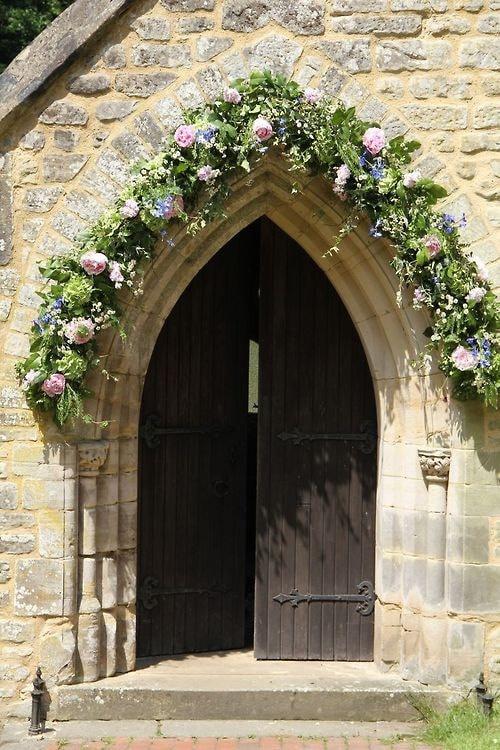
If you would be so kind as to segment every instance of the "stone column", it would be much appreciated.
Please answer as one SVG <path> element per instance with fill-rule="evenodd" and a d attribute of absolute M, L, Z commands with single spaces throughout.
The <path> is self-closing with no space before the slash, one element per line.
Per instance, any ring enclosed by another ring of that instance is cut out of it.
<path fill-rule="evenodd" d="M 80 522 L 79 547 L 80 569 L 80 591 L 78 637 L 78 649 L 80 661 L 81 678 L 84 683 L 97 680 L 100 675 L 100 636 L 101 604 L 97 595 L 97 545 L 96 528 L 97 506 L 97 476 L 107 457 L 109 445 L 107 441 L 90 441 L 78 444 L 79 466 L 79 506 Z"/>
<path fill-rule="evenodd" d="M 424 609 L 422 613 L 419 642 L 419 679 L 429 684 L 439 684 L 446 679 L 446 654 L 447 620 L 445 609 L 446 524 L 447 512 L 447 489 L 451 454 L 449 450 L 437 448 L 435 449 L 420 449 L 418 453 L 423 474 L 427 484 L 428 492 L 426 527 L 426 593 Z"/>

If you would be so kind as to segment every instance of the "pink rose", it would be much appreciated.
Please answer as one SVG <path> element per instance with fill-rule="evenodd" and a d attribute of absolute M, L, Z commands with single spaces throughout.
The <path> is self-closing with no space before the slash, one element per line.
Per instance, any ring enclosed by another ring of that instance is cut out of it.
<path fill-rule="evenodd" d="M 270 122 L 264 118 L 258 116 L 253 124 L 252 129 L 257 138 L 261 141 L 266 141 L 273 136 L 273 130 L 272 126 Z"/>
<path fill-rule="evenodd" d="M 95 329 L 95 325 L 92 320 L 83 318 L 76 318 L 64 324 L 64 334 L 68 340 L 78 345 L 85 344 L 89 342 L 94 337 Z"/>
<path fill-rule="evenodd" d="M 315 104 L 322 99 L 323 93 L 318 89 L 309 87 L 304 90 L 304 100 L 310 104 Z"/>
<path fill-rule="evenodd" d="M 224 101 L 233 104 L 239 104 L 242 98 L 240 93 L 234 88 L 229 87 L 224 90 L 223 95 Z"/>
<path fill-rule="evenodd" d="M 60 395 L 65 391 L 66 380 L 64 375 L 60 373 L 53 373 L 49 378 L 45 379 L 41 387 L 44 393 L 48 396 L 52 398 Z"/>
<path fill-rule="evenodd" d="M 108 259 L 104 254 L 96 252 L 90 251 L 81 256 L 80 262 L 85 271 L 90 275 L 98 275 L 104 271 L 107 265 Z"/>
<path fill-rule="evenodd" d="M 451 353 L 451 358 L 456 368 L 462 371 L 467 371 L 475 368 L 478 363 L 478 357 L 469 349 L 460 345 Z"/>
<path fill-rule="evenodd" d="M 363 144 L 368 152 L 373 155 L 378 154 L 386 145 L 386 138 L 383 130 L 379 128 L 373 127 L 366 130 L 363 136 Z"/>
<path fill-rule="evenodd" d="M 135 218 L 139 213 L 139 206 L 137 202 L 133 199 L 128 199 L 121 208 L 120 211 L 121 215 L 125 218 Z"/>
<path fill-rule="evenodd" d="M 434 235 L 428 235 L 425 239 L 424 244 L 428 251 L 428 258 L 434 258 L 439 254 L 441 250 L 441 243 L 438 237 Z"/>
<path fill-rule="evenodd" d="M 109 276 L 110 280 L 114 283 L 116 288 L 120 288 L 120 287 L 124 280 L 120 265 L 117 261 L 111 261 L 109 264 Z"/>
<path fill-rule="evenodd" d="M 410 172 L 406 173 L 403 178 L 403 183 L 405 187 L 409 188 L 413 188 L 422 177 L 421 170 L 417 169 Z"/>
<path fill-rule="evenodd" d="M 191 146 L 195 143 L 196 139 L 196 129 L 194 125 L 181 125 L 175 130 L 174 138 L 177 144 L 182 148 L 186 148 Z"/>
<path fill-rule="evenodd" d="M 215 179 L 220 175 L 220 169 L 214 169 L 209 165 L 205 165 L 198 170 L 197 175 L 199 180 L 206 182 L 211 182 Z"/>

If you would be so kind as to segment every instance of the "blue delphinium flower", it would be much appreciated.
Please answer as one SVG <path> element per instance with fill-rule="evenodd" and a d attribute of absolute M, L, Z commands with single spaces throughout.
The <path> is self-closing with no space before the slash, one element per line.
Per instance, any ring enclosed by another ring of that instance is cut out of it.
<path fill-rule="evenodd" d="M 287 130 L 286 125 L 286 120 L 284 117 L 280 117 L 282 118 L 279 118 L 278 123 L 279 127 L 277 128 L 277 132 L 278 136 L 282 136 L 286 134 Z"/>
<path fill-rule="evenodd" d="M 163 218 L 169 214 L 172 210 L 173 206 L 173 200 L 174 200 L 172 195 L 169 195 L 162 199 L 160 198 L 156 200 L 155 205 L 151 212 L 154 217 L 159 218 Z"/>
<path fill-rule="evenodd" d="M 62 307 L 64 303 L 63 298 L 58 298 L 53 302 L 52 307 L 52 308 L 56 310 L 60 310 Z"/>
<path fill-rule="evenodd" d="M 375 178 L 373 179 L 379 180 L 383 178 L 385 173 L 385 167 L 383 159 L 381 157 L 377 157 L 374 161 L 372 166 L 370 170 L 370 174 Z"/>
<path fill-rule="evenodd" d="M 198 129 L 196 133 L 196 142 L 200 144 L 211 144 L 214 140 L 218 129 L 214 126 L 209 126 L 203 129 Z"/>
<path fill-rule="evenodd" d="M 365 150 L 361 155 L 359 158 L 359 165 L 360 167 L 364 167 L 369 164 L 368 158 L 367 158 L 369 155 L 367 151 Z"/>
<path fill-rule="evenodd" d="M 375 237 L 373 238 L 378 238 L 383 236 L 383 234 L 381 230 L 382 225 L 382 221 L 379 219 L 377 219 L 374 225 L 370 228 L 369 232 L 370 236 Z"/>
<path fill-rule="evenodd" d="M 452 214 L 443 213 L 441 219 L 441 227 L 443 231 L 447 234 L 451 234 L 455 227 L 455 218 Z"/>
<path fill-rule="evenodd" d="M 55 319 L 47 312 L 41 316 L 37 319 L 33 321 L 35 326 L 36 326 L 41 334 L 45 330 L 45 326 L 55 322 Z"/>

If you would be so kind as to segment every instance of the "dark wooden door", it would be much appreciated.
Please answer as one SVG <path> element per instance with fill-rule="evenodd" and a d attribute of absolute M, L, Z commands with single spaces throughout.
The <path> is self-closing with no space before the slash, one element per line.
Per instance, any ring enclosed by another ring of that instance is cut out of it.
<path fill-rule="evenodd" d="M 138 603 L 138 656 L 148 656 L 228 649 L 244 646 L 245 570 L 246 432 L 248 380 L 248 322 L 249 310 L 248 257 L 253 251 L 252 232 L 245 232 L 218 253 L 196 277 L 175 306 L 160 335 L 150 364 L 144 391 L 141 421 L 143 434 L 140 451 L 140 537 Z M 170 430 L 157 435 L 156 427 Z"/>
<path fill-rule="evenodd" d="M 260 354 L 255 643 L 256 658 L 266 659 L 372 660 L 373 656 L 373 615 L 362 617 L 353 603 L 303 603 L 294 608 L 290 603 L 279 604 L 273 597 L 297 589 L 301 594 L 356 594 L 359 582 L 374 578 L 374 530 L 376 474 L 376 450 L 367 453 L 369 442 L 341 441 L 326 437 L 341 433 L 358 434 L 368 421 L 377 424 L 372 380 L 362 346 L 348 313 L 326 277 L 299 246 L 267 220 L 263 224 L 260 282 Z"/>

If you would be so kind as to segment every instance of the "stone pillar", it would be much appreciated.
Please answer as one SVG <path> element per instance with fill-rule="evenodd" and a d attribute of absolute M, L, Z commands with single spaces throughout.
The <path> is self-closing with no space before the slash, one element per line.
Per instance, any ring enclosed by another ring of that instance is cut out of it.
<path fill-rule="evenodd" d="M 426 527 L 426 594 L 424 608 L 420 621 L 419 652 L 419 679 L 428 684 L 441 684 L 446 678 L 446 652 L 447 624 L 445 597 L 446 533 L 447 505 L 447 492 L 451 452 L 437 447 L 436 449 L 422 449 L 418 451 L 422 471 L 427 484 L 428 492 Z"/>
<path fill-rule="evenodd" d="M 100 675 L 100 639 L 101 605 L 97 595 L 97 537 L 96 530 L 97 508 L 97 479 L 99 471 L 107 457 L 109 445 L 107 441 L 91 441 L 78 444 L 79 464 L 79 504 L 80 522 L 79 547 L 80 569 L 80 591 L 78 637 L 78 649 L 80 661 L 81 678 L 84 683 L 97 680 Z"/>

